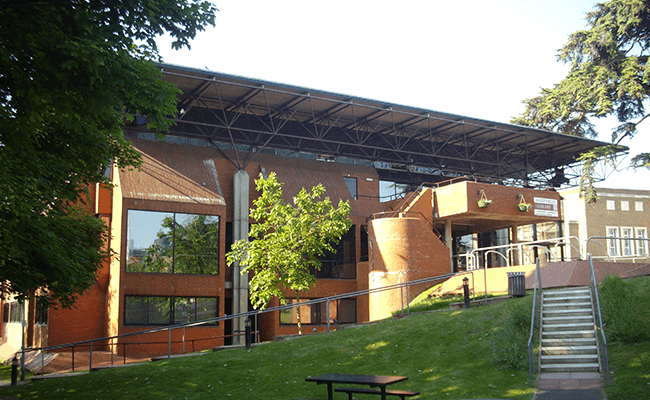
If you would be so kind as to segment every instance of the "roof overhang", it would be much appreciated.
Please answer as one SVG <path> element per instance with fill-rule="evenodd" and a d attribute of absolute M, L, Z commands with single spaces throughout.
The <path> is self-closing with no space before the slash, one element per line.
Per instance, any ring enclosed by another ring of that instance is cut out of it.
<path fill-rule="evenodd" d="M 575 159 L 582 153 L 609 143 L 542 130 L 495 122 L 333 93 L 173 65 L 159 64 L 164 79 L 180 88 L 176 125 L 170 131 L 170 135 L 207 140 L 216 147 L 233 149 L 241 153 L 234 162 L 242 169 L 259 152 L 278 151 L 315 154 L 325 159 L 347 158 L 372 162 L 382 175 L 393 177 L 395 181 L 434 182 L 465 174 L 480 180 L 523 185 L 549 186 L 562 177 L 572 178 L 571 168 L 579 164 Z"/>

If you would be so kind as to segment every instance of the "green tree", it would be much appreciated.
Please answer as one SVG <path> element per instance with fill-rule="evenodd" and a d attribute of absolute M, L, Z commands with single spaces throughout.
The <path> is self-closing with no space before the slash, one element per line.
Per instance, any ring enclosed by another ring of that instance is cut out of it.
<path fill-rule="evenodd" d="M 256 309 L 265 309 L 272 298 L 277 297 L 283 305 L 287 303 L 283 289 L 295 290 L 296 300 L 300 302 L 300 291 L 306 291 L 315 285 L 316 278 L 309 269 L 321 270 L 320 258 L 326 251 L 335 252 L 331 242 L 338 241 L 348 231 L 352 224 L 349 218 L 350 204 L 341 200 L 335 209 L 328 197 L 321 199 L 326 190 L 320 183 L 309 192 L 303 188 L 293 199 L 293 204 L 286 204 L 283 199 L 283 184 L 277 181 L 276 175 L 272 173 L 266 180 L 262 175 L 255 181 L 257 191 L 261 193 L 259 198 L 254 201 L 255 208 L 251 209 L 250 216 L 256 223 L 251 226 L 250 241 L 237 241 L 227 255 L 227 263 L 240 262 L 242 273 L 253 273 L 250 283 L 250 301 Z M 301 334 L 300 310 L 298 307 L 298 329 Z"/>
<path fill-rule="evenodd" d="M 216 9 L 209 1 L 181 0 L 177 1 L 155 0 L 64 0 L 42 1 L 0 0 L 0 280 L 3 284 L 2 295 L 15 294 L 22 298 L 38 288 L 49 288 L 52 300 L 67 308 L 78 295 L 91 286 L 106 251 L 101 250 L 106 234 L 104 223 L 81 210 L 87 201 L 87 186 L 100 182 L 108 182 L 103 173 L 113 161 L 120 167 L 138 167 L 140 157 L 124 138 L 122 125 L 145 120 L 148 128 L 158 132 L 166 130 L 175 111 L 177 89 L 163 81 L 153 61 L 160 61 L 154 39 L 165 32 L 172 36 L 174 48 L 186 47 L 197 32 L 214 23 Z"/>
<path fill-rule="evenodd" d="M 650 53 L 650 1 L 636 0 L 612 0 L 596 5 L 595 11 L 587 13 L 588 29 L 573 33 L 558 54 L 558 60 L 571 65 L 570 71 L 566 77 L 552 88 L 544 88 L 539 96 L 523 101 L 526 106 L 524 113 L 510 122 L 517 124 L 551 130 L 562 133 L 586 137 L 596 137 L 597 133 L 593 122 L 594 118 L 615 116 L 620 124 L 612 132 L 613 147 L 598 148 L 581 156 L 580 160 L 585 161 L 581 185 L 590 200 L 595 200 L 592 174 L 595 162 L 613 155 L 623 139 L 634 137 L 637 133 L 638 125 L 648 117 L 644 104 L 650 97 L 650 65 L 647 60 Z M 644 152 L 632 158 L 630 166 L 650 168 L 650 153 Z"/>

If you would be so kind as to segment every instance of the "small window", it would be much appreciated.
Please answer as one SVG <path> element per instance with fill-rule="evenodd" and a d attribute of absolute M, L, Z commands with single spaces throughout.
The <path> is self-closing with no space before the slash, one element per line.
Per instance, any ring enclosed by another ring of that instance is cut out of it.
<path fill-rule="evenodd" d="M 4 303 L 3 308 L 3 323 L 8 323 L 9 321 L 9 303 Z"/>
<path fill-rule="evenodd" d="M 635 211 L 644 211 L 644 207 L 643 202 L 639 201 L 636 201 L 635 204 Z"/>
<path fill-rule="evenodd" d="M 623 256 L 629 256 L 633 255 L 633 251 L 634 247 L 632 242 L 634 241 L 630 240 L 622 240 L 622 252 Z M 633 231 L 631 227 L 621 227 L 621 234 L 623 238 L 633 238 Z"/>
<path fill-rule="evenodd" d="M 613 200 L 607 200 L 606 202 L 607 210 L 615 210 L 615 201 Z"/>
<path fill-rule="evenodd" d="M 369 246 L 368 229 L 368 225 L 360 225 L 360 261 L 369 261 Z"/>
<path fill-rule="evenodd" d="M 356 200 L 357 198 L 357 180 L 356 178 L 344 177 L 344 180 L 347 186 L 349 191 L 352 198 Z"/>
<path fill-rule="evenodd" d="M 9 318 L 9 322 L 21 322 L 23 319 L 23 313 L 24 307 L 18 302 L 11 302 L 10 305 Z"/>
<path fill-rule="evenodd" d="M 629 201 L 621 201 L 621 210 L 625 211 L 629 211 L 630 210 L 630 206 Z"/>

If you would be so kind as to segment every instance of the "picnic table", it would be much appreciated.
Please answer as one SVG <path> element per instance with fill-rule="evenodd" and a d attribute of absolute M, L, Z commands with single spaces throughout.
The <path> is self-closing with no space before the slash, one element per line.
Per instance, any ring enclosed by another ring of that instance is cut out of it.
<path fill-rule="evenodd" d="M 310 382 L 314 382 L 318 384 L 326 384 L 328 388 L 328 400 L 333 400 L 333 384 L 338 383 L 344 384 L 367 385 L 371 388 L 375 387 L 379 390 L 348 388 L 338 388 L 336 391 L 346 392 L 351 398 L 351 393 L 356 392 L 356 393 L 379 394 L 382 400 L 386 400 L 386 395 L 396 395 L 401 397 L 419 394 L 415 392 L 395 391 L 388 390 L 386 386 L 409 379 L 404 376 L 359 375 L 329 373 L 313 377 L 309 377 L 304 380 Z"/>

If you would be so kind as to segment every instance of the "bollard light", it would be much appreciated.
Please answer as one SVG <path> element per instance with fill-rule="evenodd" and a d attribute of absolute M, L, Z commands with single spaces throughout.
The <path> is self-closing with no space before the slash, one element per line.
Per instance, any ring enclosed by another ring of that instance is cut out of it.
<path fill-rule="evenodd" d="M 248 349 L 252 348 L 251 347 L 251 322 L 249 318 L 247 317 L 245 321 L 245 347 Z"/>
<path fill-rule="evenodd" d="M 466 308 L 470 308 L 469 291 L 468 282 L 468 278 L 466 277 L 464 279 L 463 277 L 463 282 L 464 302 L 464 307 Z"/>
<path fill-rule="evenodd" d="M 17 386 L 18 373 L 19 361 L 16 355 L 13 359 L 12 361 L 11 376 L 11 386 Z"/>

